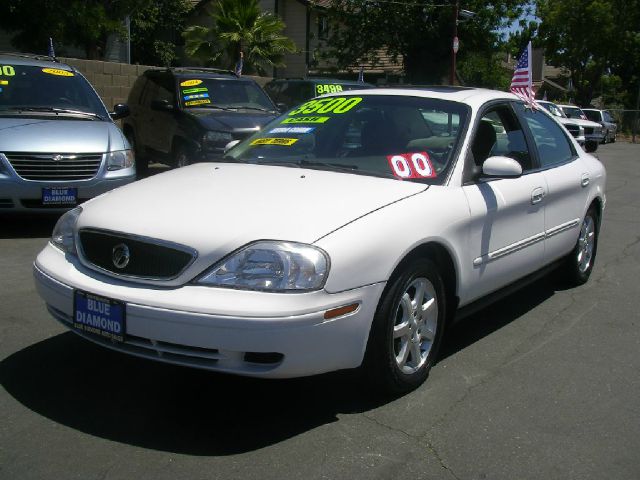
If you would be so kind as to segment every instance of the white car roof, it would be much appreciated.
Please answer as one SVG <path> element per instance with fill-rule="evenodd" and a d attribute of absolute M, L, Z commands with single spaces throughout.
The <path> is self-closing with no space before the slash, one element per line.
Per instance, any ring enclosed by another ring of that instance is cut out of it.
<path fill-rule="evenodd" d="M 508 100 L 521 100 L 516 95 L 506 92 L 477 88 L 454 87 L 444 86 L 435 86 L 431 87 L 382 88 L 371 89 L 353 90 L 348 91 L 348 95 L 387 95 L 408 96 L 439 99 L 453 101 L 466 104 L 472 107 L 476 108 L 488 101 L 501 99 Z M 344 95 L 345 91 L 322 96 L 337 96 Z"/>

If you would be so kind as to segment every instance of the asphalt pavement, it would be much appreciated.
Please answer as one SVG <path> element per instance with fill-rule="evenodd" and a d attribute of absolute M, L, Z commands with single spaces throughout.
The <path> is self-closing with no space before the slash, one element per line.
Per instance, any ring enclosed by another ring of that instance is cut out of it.
<path fill-rule="evenodd" d="M 272 381 L 235 377 L 152 363 L 99 348 L 70 333 L 50 317 L 33 286 L 31 264 L 53 228 L 55 217 L 0 218 L 0 479 L 190 479 L 466 479 L 599 479 L 640 479 L 640 261 L 640 145 L 619 142 L 599 147 L 597 154 L 608 169 L 607 203 L 595 269 L 587 285 L 567 290 L 552 274 L 466 319 L 448 331 L 439 361 L 424 386 L 401 398 L 380 398 L 364 387 L 352 371 L 301 379 Z"/>

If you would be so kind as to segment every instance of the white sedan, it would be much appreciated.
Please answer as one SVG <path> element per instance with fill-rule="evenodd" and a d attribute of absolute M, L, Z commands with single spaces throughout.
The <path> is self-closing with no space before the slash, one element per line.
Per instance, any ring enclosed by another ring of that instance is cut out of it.
<path fill-rule="evenodd" d="M 83 338 L 119 351 L 154 360 L 241 375 L 276 378 L 310 375 L 360 366 L 379 385 L 391 392 L 405 392 L 422 384 L 435 361 L 445 325 L 543 272 L 559 266 L 574 285 L 586 282 L 593 270 L 600 224 L 605 204 L 605 170 L 597 159 L 583 151 L 565 129 L 542 110 L 531 109 L 511 94 L 486 90 L 441 87 L 428 89 L 384 89 L 355 91 L 316 98 L 288 112 L 229 150 L 223 163 L 197 164 L 151 177 L 92 199 L 61 217 L 50 240 L 33 265 L 37 288 L 53 317 Z"/>

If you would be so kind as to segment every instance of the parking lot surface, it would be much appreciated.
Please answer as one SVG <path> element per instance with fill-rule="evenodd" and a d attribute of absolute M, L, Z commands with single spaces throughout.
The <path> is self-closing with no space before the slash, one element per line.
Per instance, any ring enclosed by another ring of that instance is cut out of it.
<path fill-rule="evenodd" d="M 640 271 L 640 145 L 619 142 L 599 147 L 597 155 L 608 169 L 607 202 L 594 274 L 585 286 L 568 290 L 552 274 L 466 319 L 448 331 L 440 357 L 424 386 L 400 398 L 380 398 L 364 387 L 353 371 L 292 380 L 270 381 L 229 376 L 153 363 L 101 349 L 67 331 L 50 317 L 32 285 L 31 264 L 53 228 L 55 217 L 0 217 L 0 479 L 295 479 L 383 479 L 394 478 L 445 479 L 640 479 L 640 325 L 638 280 Z"/>

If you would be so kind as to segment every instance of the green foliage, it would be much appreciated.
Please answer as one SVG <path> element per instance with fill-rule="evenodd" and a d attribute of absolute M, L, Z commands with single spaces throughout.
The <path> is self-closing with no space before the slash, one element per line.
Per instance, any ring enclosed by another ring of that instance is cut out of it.
<path fill-rule="evenodd" d="M 537 0 L 536 14 L 542 20 L 539 31 L 540 39 L 544 46 L 549 63 L 569 68 L 574 89 L 574 100 L 581 105 L 588 105 L 592 99 L 611 87 L 608 71 L 621 79 L 621 88 L 626 91 L 635 83 L 640 67 L 640 0 L 583 0 L 577 3 L 548 0 Z"/>
<path fill-rule="evenodd" d="M 512 71 L 505 68 L 502 64 L 502 55 L 471 52 L 462 59 L 458 64 L 458 70 L 466 86 L 480 87 L 507 91 L 510 86 L 512 75 Z"/>
<path fill-rule="evenodd" d="M 185 0 L 148 0 L 131 14 L 131 28 L 132 62 L 143 64 L 168 66 L 172 64 L 177 56 L 176 45 L 182 43 L 181 34 L 185 27 L 187 17 L 192 8 L 191 3 Z"/>
<path fill-rule="evenodd" d="M 257 0 L 220 0 L 210 12 L 212 27 L 195 25 L 186 29 L 184 33 L 186 54 L 205 64 L 225 68 L 233 68 L 242 51 L 244 57 L 244 72 L 265 75 L 269 67 L 282 67 L 284 55 L 296 51 L 294 42 L 282 34 L 285 25 L 278 17 L 268 12 L 262 12 Z"/>
<path fill-rule="evenodd" d="M 413 83 L 441 83 L 447 78 L 450 67 L 454 18 L 454 3 L 444 5 L 442 1 L 427 0 L 419 3 L 414 0 L 373 0 L 369 1 L 335 0 L 328 11 L 333 30 L 325 51 L 317 53 L 326 60 L 333 61 L 340 67 L 356 66 L 364 60 L 376 64 L 380 51 L 384 51 L 403 63 L 407 80 Z M 463 65 L 473 53 L 475 59 L 469 58 L 469 64 L 476 62 L 481 57 L 487 59 L 488 65 L 493 65 L 493 55 L 501 44 L 497 30 L 522 14 L 527 4 L 526 0 L 497 0 L 490 3 L 478 0 L 461 1 L 461 8 L 477 13 L 473 19 L 460 21 L 458 25 L 460 48 L 457 58 Z M 492 83 L 490 78 L 481 78 L 479 83 L 486 84 Z M 490 73 L 489 69 L 483 67 L 482 72 Z"/>
<path fill-rule="evenodd" d="M 175 48 L 172 39 L 179 36 L 171 32 L 182 32 L 190 4 L 185 0 L 122 0 L 116 1 L 96 0 L 5 0 L 0 3 L 0 27 L 15 34 L 14 44 L 17 48 L 35 53 L 46 54 L 49 36 L 54 39 L 57 55 L 64 55 L 63 45 L 82 48 L 89 59 L 101 59 L 105 50 L 107 39 L 110 34 L 117 34 L 126 39 L 124 20 L 127 15 L 131 15 L 131 39 L 135 60 L 145 63 L 158 64 L 169 64 L 175 56 Z"/>

